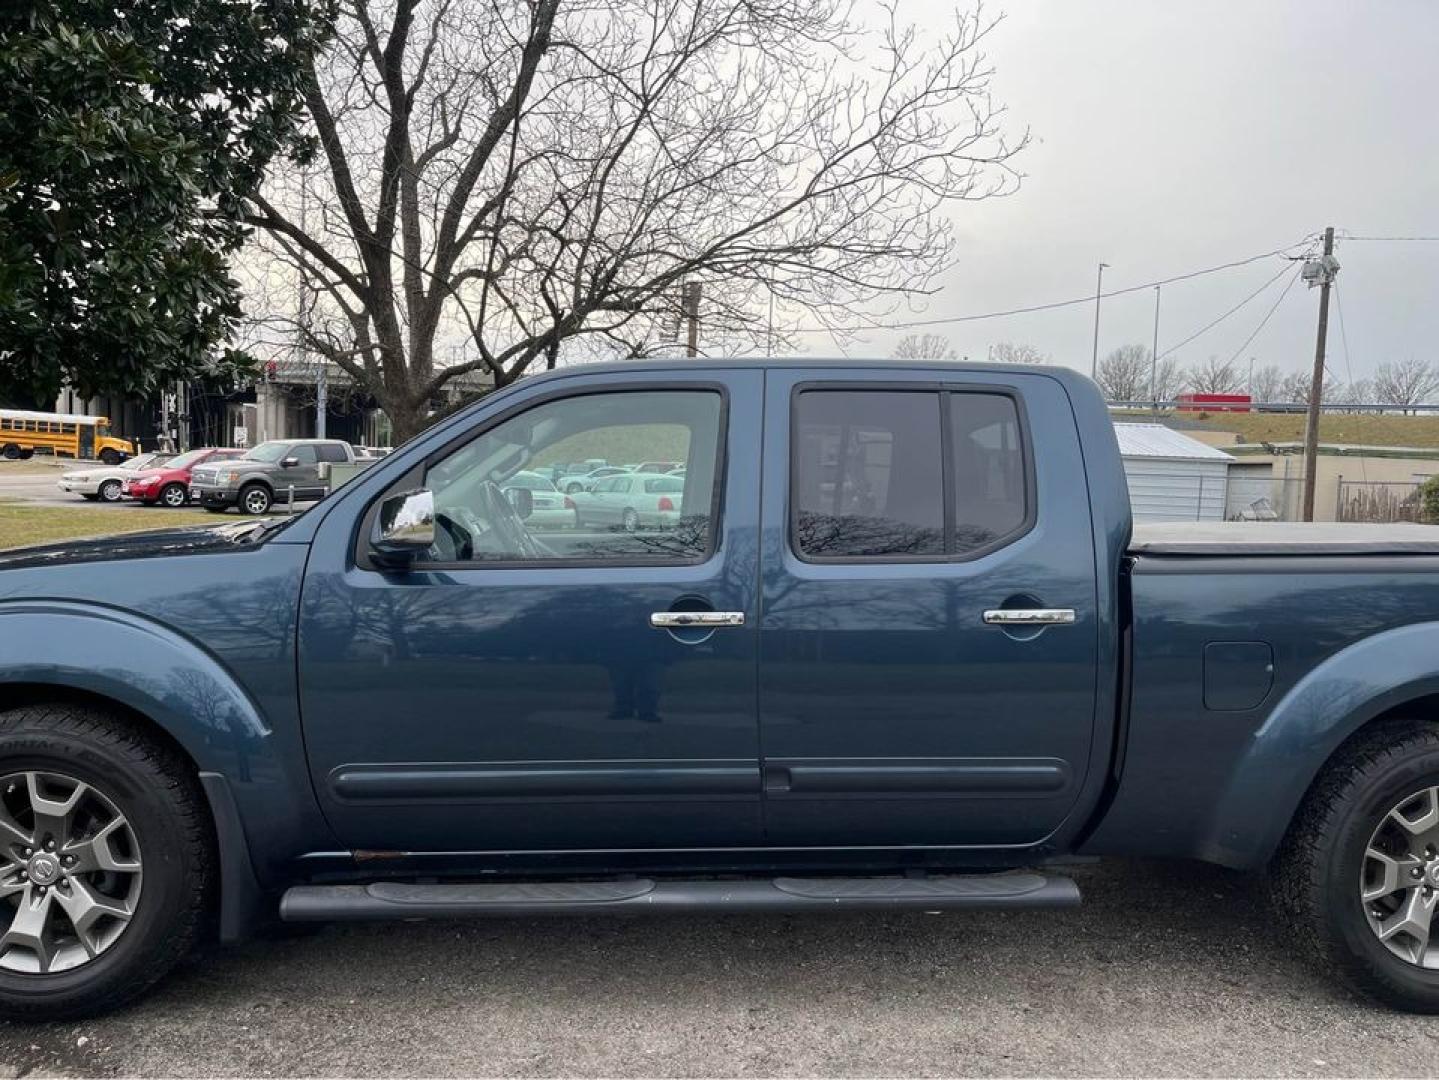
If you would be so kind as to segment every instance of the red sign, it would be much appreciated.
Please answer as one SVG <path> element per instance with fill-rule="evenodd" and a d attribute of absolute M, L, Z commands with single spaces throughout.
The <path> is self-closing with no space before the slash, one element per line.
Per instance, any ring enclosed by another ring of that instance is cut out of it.
<path fill-rule="evenodd" d="M 1177 396 L 1176 400 L 1187 404 L 1178 407 L 1178 411 L 1187 412 L 1251 412 L 1252 397 L 1247 394 L 1227 394 L 1185 393 Z"/>

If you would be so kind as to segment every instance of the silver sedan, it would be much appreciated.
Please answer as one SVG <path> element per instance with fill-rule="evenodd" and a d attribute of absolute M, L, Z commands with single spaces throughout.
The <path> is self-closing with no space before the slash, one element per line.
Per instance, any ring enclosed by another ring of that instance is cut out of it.
<path fill-rule="evenodd" d="M 643 528 L 674 528 L 681 518 L 684 483 L 684 478 L 660 474 L 626 473 L 601 479 L 589 490 L 575 493 L 569 497 L 574 501 L 579 527 L 595 525 L 619 526 L 628 532 Z"/>

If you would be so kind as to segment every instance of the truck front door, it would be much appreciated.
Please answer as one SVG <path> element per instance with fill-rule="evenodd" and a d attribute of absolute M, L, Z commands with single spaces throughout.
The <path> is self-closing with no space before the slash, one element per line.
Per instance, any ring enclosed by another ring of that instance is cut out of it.
<path fill-rule="evenodd" d="M 916 845 L 1028 845 L 1051 833 L 1076 803 L 1090 756 L 1096 709 L 1096 572 L 1084 467 L 1069 401 L 1060 383 L 1041 374 L 965 374 L 961 383 L 936 382 L 935 372 L 814 370 L 768 374 L 763 521 L 760 719 L 767 842 L 803 846 Z"/>
<path fill-rule="evenodd" d="M 351 847 L 430 851 L 509 851 L 753 846 L 761 841 L 756 704 L 757 531 L 762 371 L 698 371 L 551 381 L 523 392 L 444 446 L 404 449 L 351 481 L 317 534 L 304 585 L 299 640 L 303 723 L 316 791 L 341 842 Z M 672 456 L 688 465 L 679 521 L 630 528 L 619 522 L 557 522 L 553 515 L 522 520 L 523 506 L 501 490 L 507 479 L 525 468 L 546 475 L 558 464 L 593 456 L 621 462 Z M 366 563 L 366 518 L 384 496 L 421 485 L 433 492 L 439 526 L 435 548 L 404 571 Z M 712 625 L 684 625 L 697 612 L 709 613 Z"/>

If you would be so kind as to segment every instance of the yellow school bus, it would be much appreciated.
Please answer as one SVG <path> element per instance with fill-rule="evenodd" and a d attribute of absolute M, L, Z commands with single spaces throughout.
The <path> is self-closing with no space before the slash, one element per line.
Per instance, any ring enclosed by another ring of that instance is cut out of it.
<path fill-rule="evenodd" d="M 108 464 L 118 463 L 136 452 L 135 444 L 129 440 L 113 436 L 109 433 L 109 420 L 105 417 L 0 408 L 0 452 L 6 459 L 29 458 L 38 449 L 46 450 L 58 456 L 100 460 Z"/>

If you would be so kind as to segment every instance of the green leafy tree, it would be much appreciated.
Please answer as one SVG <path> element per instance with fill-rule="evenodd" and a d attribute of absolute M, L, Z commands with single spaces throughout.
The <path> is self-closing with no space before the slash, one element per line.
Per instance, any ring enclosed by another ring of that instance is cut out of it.
<path fill-rule="evenodd" d="M 248 364 L 248 358 L 224 345 L 240 314 L 238 290 L 226 262 L 245 237 L 241 207 L 275 154 L 305 151 L 296 118 L 303 71 L 330 26 L 330 13 L 315 0 L 11 0 L 0 6 L 0 276 L 0 402 L 43 404 L 68 383 L 84 393 L 144 393 L 166 379 L 221 373 Z"/>

